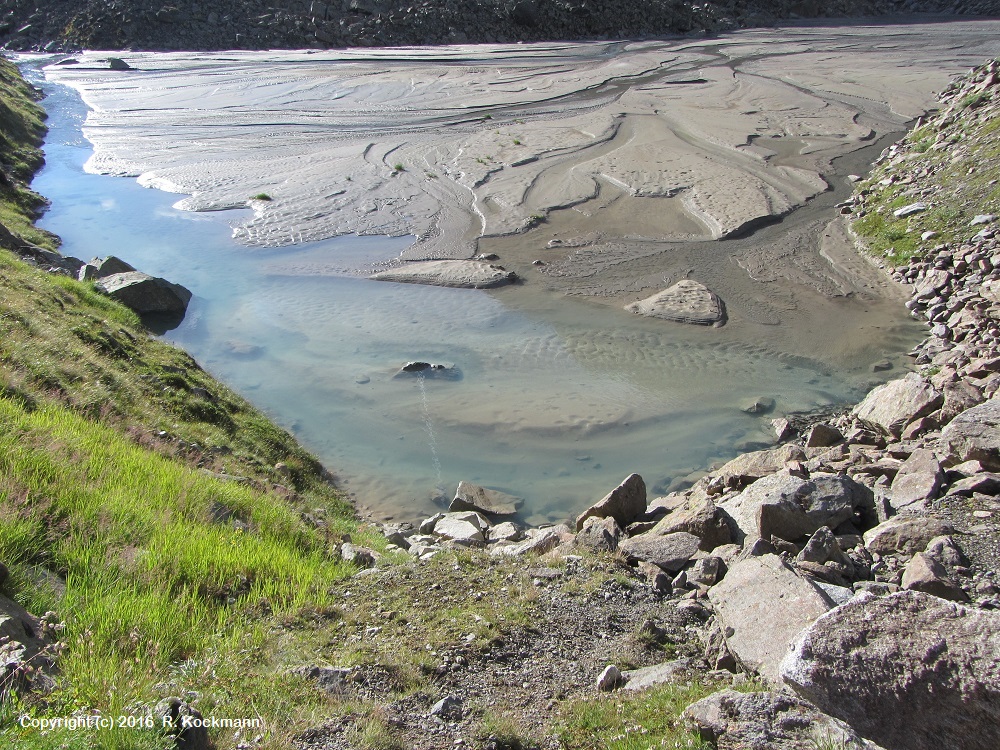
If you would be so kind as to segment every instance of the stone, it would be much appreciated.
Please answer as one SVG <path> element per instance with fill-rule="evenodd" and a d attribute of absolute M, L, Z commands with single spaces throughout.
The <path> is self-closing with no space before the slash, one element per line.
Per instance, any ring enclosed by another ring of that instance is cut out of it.
<path fill-rule="evenodd" d="M 369 277 L 374 280 L 402 283 L 416 283 L 448 287 L 481 289 L 498 287 L 512 283 L 518 278 L 516 274 L 497 265 L 473 260 L 433 260 L 407 263 L 399 267 L 379 272 Z"/>
<path fill-rule="evenodd" d="M 50 677 L 56 665 L 49 649 L 49 644 L 43 636 L 42 621 L 6 596 L 0 595 L 0 701 L 6 702 L 11 691 L 18 693 L 30 691 L 37 692 L 46 692 L 55 686 Z"/>
<path fill-rule="evenodd" d="M 750 540 L 760 538 L 767 540 L 773 536 L 788 541 L 793 541 L 813 533 L 823 525 L 835 530 L 843 522 L 858 519 L 869 527 L 875 523 L 874 499 L 871 491 L 848 476 L 816 473 L 807 479 L 780 473 L 759 480 L 731 499 L 720 503 L 720 508 L 728 514 L 735 525 L 734 534 Z"/>
<path fill-rule="evenodd" d="M 638 314 L 677 322 L 701 325 L 719 325 L 724 323 L 726 317 L 724 304 L 718 296 L 704 285 L 691 279 L 685 279 L 652 296 L 625 306 L 626 310 Z"/>
<path fill-rule="evenodd" d="M 983 472 L 962 479 L 951 484 L 948 489 L 948 494 L 970 497 L 975 494 L 981 494 L 993 496 L 1000 495 L 1000 474 L 989 472 Z"/>
<path fill-rule="evenodd" d="M 175 747 L 179 750 L 209 750 L 213 747 L 206 728 L 200 724 L 203 718 L 198 710 L 185 701 L 178 697 L 168 697 L 159 701 L 153 709 L 153 714 L 155 726 L 164 728 L 167 734 L 173 738 Z"/>
<path fill-rule="evenodd" d="M 115 274 L 122 273 L 135 272 L 137 269 L 116 256 L 112 255 L 102 259 L 95 257 L 86 265 L 92 267 L 94 275 L 98 278 L 103 278 Z"/>
<path fill-rule="evenodd" d="M 745 453 L 733 459 L 714 472 L 713 476 L 719 478 L 726 486 L 740 489 L 763 477 L 770 475 L 784 468 L 789 461 L 801 461 L 806 459 L 805 453 L 798 446 L 784 445 L 779 448 Z"/>
<path fill-rule="evenodd" d="M 724 574 L 726 567 L 721 558 L 711 556 L 697 559 L 686 572 L 688 582 L 697 586 L 712 587 L 721 579 Z"/>
<path fill-rule="evenodd" d="M 880 597 L 865 592 L 820 618 L 802 634 L 781 666 L 782 681 L 796 693 L 827 713 L 849 723 L 858 732 L 891 750 L 938 750 L 951 747 L 967 750 L 994 750 L 1000 746 L 1000 613 L 972 609 L 917 591 L 904 591 Z"/>
<path fill-rule="evenodd" d="M 370 568 L 375 566 L 377 561 L 377 553 L 370 549 L 350 543 L 344 543 L 341 547 L 340 554 L 341 558 L 346 562 L 353 564 L 361 568 Z"/>
<path fill-rule="evenodd" d="M 897 510 L 909 508 L 917 509 L 925 507 L 927 501 L 936 498 L 945 478 L 944 474 L 933 451 L 926 449 L 917 449 L 901 464 L 890 486 L 892 506 Z"/>
<path fill-rule="evenodd" d="M 662 519 L 650 530 L 649 534 L 659 536 L 680 532 L 692 534 L 700 539 L 699 549 L 708 552 L 719 546 L 730 543 L 732 539 L 730 529 L 725 516 L 710 498 L 693 496 L 685 501 L 684 505 L 675 509 Z"/>
<path fill-rule="evenodd" d="M 112 57 L 107 59 L 109 69 L 119 71 L 127 71 L 133 69 L 130 65 L 120 58 Z"/>
<path fill-rule="evenodd" d="M 136 271 L 111 274 L 100 279 L 94 283 L 98 290 L 140 314 L 184 315 L 192 296 L 191 292 L 180 285 Z"/>
<path fill-rule="evenodd" d="M 968 601 L 969 597 L 962 589 L 948 578 L 947 571 L 943 565 L 931 555 L 924 552 L 920 552 L 915 554 L 907 564 L 904 570 L 901 584 L 903 589 L 918 591 L 952 601 Z"/>
<path fill-rule="evenodd" d="M 624 690 L 635 691 L 642 690 L 656 685 L 680 681 L 690 670 L 690 661 L 685 658 L 633 670 L 627 670 L 621 673 L 621 678 L 624 683 Z"/>
<path fill-rule="evenodd" d="M 684 532 L 677 532 L 666 535 L 657 535 L 645 534 L 623 540 L 619 543 L 618 550 L 631 564 L 643 561 L 652 563 L 666 571 L 674 573 L 679 572 L 697 551 L 701 542 L 697 536 Z"/>
<path fill-rule="evenodd" d="M 471 483 L 460 481 L 455 496 L 449 507 L 449 511 L 475 511 L 488 515 L 497 515 L 502 516 L 515 514 L 523 503 L 523 499 L 496 490 L 485 488 Z"/>
<path fill-rule="evenodd" d="M 947 457 L 946 464 L 956 464 L 972 460 L 978 460 L 987 471 L 1000 471 L 1000 397 L 995 397 L 957 415 L 943 430 L 938 442 L 938 452 Z"/>
<path fill-rule="evenodd" d="M 883 556 L 895 554 L 910 555 L 925 549 L 928 543 L 936 537 L 953 533 L 955 528 L 945 522 L 928 516 L 895 516 L 864 533 L 864 543 L 869 552 Z"/>
<path fill-rule="evenodd" d="M 434 524 L 433 533 L 440 537 L 461 543 L 484 543 L 486 539 L 486 533 L 490 525 L 486 519 L 474 511 L 467 511 L 463 512 L 450 512 L 445 514 Z"/>
<path fill-rule="evenodd" d="M 899 437 L 906 425 L 938 408 L 943 402 L 942 395 L 913 372 L 905 377 L 889 382 L 872 390 L 852 412 L 861 421 L 872 428 L 894 437 Z"/>
<path fill-rule="evenodd" d="M 517 542 L 522 540 L 526 537 L 523 528 L 509 521 L 494 525 L 488 530 L 488 538 L 490 542 Z"/>
<path fill-rule="evenodd" d="M 770 682 L 779 684 L 779 667 L 791 644 L 801 631 L 830 609 L 831 603 L 818 588 L 775 555 L 765 554 L 758 557 L 748 557 L 732 565 L 723 580 L 708 591 L 708 597 L 721 624 L 728 649 L 745 668 L 757 673 Z"/>
<path fill-rule="evenodd" d="M 581 514 L 576 520 L 576 527 L 577 531 L 581 530 L 586 519 L 592 517 L 604 518 L 613 517 L 620 527 L 625 527 L 634 519 L 645 512 L 647 499 L 646 494 L 646 487 L 642 477 L 637 474 L 631 474 L 617 487 Z"/>
<path fill-rule="evenodd" d="M 292 674 L 314 681 L 319 688 L 330 695 L 344 695 L 348 690 L 347 682 L 351 672 L 351 668 L 314 666 L 301 666 L 291 670 Z"/>
<path fill-rule="evenodd" d="M 433 363 L 421 361 L 411 361 L 404 364 L 393 377 L 394 379 L 418 377 L 423 379 L 432 378 L 436 380 L 459 380 L 463 377 L 461 370 L 453 364 L 447 363 Z"/>
<path fill-rule="evenodd" d="M 596 686 L 599 691 L 607 692 L 616 688 L 622 682 L 622 675 L 619 669 L 614 665 L 608 665 L 601 673 L 597 679 Z"/>
<path fill-rule="evenodd" d="M 817 423 L 811 427 L 806 436 L 805 441 L 806 448 L 825 447 L 831 447 L 843 441 L 844 437 L 839 430 L 832 426 L 822 423 Z"/>
<path fill-rule="evenodd" d="M 463 701 L 461 697 L 453 696 L 446 696 L 433 705 L 429 712 L 430 716 L 437 717 L 445 721 L 452 722 L 462 721 L 463 715 Z"/>
<path fill-rule="evenodd" d="M 776 403 L 773 398 L 765 397 L 758 397 L 748 404 L 742 407 L 742 411 L 748 414 L 757 415 L 765 414 L 771 412 L 775 407 Z"/>
<path fill-rule="evenodd" d="M 896 218 L 903 218 L 914 214 L 923 212 L 927 210 L 927 205 L 921 202 L 916 202 L 902 207 L 894 211 L 893 214 Z"/>
<path fill-rule="evenodd" d="M 718 748 L 757 750 L 809 750 L 813 748 L 840 748 L 854 750 L 884 750 L 861 736 L 844 722 L 821 712 L 814 706 L 794 696 L 777 692 L 744 692 L 728 689 L 713 694 L 688 706 L 681 715 L 683 719 L 699 736 L 702 741 Z"/>
<path fill-rule="evenodd" d="M 498 545 L 493 546 L 490 551 L 492 555 L 515 556 L 522 556 L 530 554 L 543 554 L 552 550 L 563 541 L 562 535 L 569 532 L 568 528 L 563 526 L 541 529 L 529 529 L 526 533 L 527 538 L 519 543 Z"/>
<path fill-rule="evenodd" d="M 594 551 L 613 552 L 617 550 L 622 536 L 622 531 L 613 517 L 603 518 L 591 517 L 586 520 L 583 527 L 577 534 L 574 540 L 575 545 Z"/>
<path fill-rule="evenodd" d="M 649 562 L 639 561 L 636 569 L 651 587 L 655 591 L 662 594 L 669 595 L 673 592 L 673 586 L 670 577 L 662 568 Z"/>
<path fill-rule="evenodd" d="M 771 419 L 771 424 L 774 430 L 777 442 L 782 443 L 792 439 L 797 433 L 788 420 L 784 418 Z"/>
<path fill-rule="evenodd" d="M 983 402 L 984 398 L 980 389 L 965 380 L 961 380 L 953 383 L 946 384 L 942 389 L 944 401 L 940 411 L 939 422 L 943 425 L 948 423 L 957 415 Z"/>

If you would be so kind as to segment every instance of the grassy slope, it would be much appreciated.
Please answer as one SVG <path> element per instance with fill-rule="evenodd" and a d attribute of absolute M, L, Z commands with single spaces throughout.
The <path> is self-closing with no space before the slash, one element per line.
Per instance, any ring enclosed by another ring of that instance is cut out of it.
<path fill-rule="evenodd" d="M 155 732 L 98 733 L 82 731 L 44 735 L 10 724 L 22 712 L 62 716 L 82 708 L 112 713 L 171 694 L 195 691 L 201 707 L 232 716 L 263 716 L 272 727 L 293 726 L 321 701 L 294 678 L 275 678 L 266 636 L 274 622 L 325 608 L 329 586 L 351 571 L 331 555 L 331 541 L 356 528 L 349 505 L 334 491 L 318 462 L 250 405 L 210 377 L 188 355 L 147 335 L 132 312 L 96 294 L 90 286 L 38 271 L 0 249 L 0 558 L 12 571 L 2 591 L 38 614 L 52 609 L 65 624 L 59 690 L 44 701 L 31 698 L 1 706 L 0 737 L 19 747 L 161 746 L 164 740 Z M 42 114 L 11 63 L 0 60 L 0 131 L 5 179 L 0 194 L 0 223 L 33 242 L 54 248 L 58 240 L 32 229 L 31 222 L 42 203 L 25 185 L 41 162 Z M 328 520 L 319 527 L 301 520 L 305 509 Z"/>
<path fill-rule="evenodd" d="M 1000 102 L 996 85 L 981 92 L 965 90 L 960 79 L 942 95 L 942 112 L 928 117 L 926 123 L 911 131 L 888 157 L 880 159 L 867 179 L 859 184 L 860 210 L 855 212 L 852 229 L 869 251 L 894 266 L 903 264 L 912 258 L 921 258 L 939 244 L 960 245 L 979 230 L 969 228 L 970 221 L 978 214 L 1000 213 L 1000 184 L 997 180 L 1000 169 Z M 916 202 L 924 202 L 929 210 L 899 219 L 892 214 L 895 210 Z M 927 240 L 920 239 L 924 232 L 938 233 Z M 899 158 L 905 159 L 905 166 L 900 167 Z"/>

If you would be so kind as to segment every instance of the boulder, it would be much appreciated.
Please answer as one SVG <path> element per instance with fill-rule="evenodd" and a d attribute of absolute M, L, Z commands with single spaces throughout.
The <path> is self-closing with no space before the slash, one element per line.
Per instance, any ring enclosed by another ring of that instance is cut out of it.
<path fill-rule="evenodd" d="M 674 510 L 661 520 L 650 530 L 649 535 L 660 536 L 680 532 L 692 534 L 700 539 L 699 548 L 704 551 L 711 551 L 717 547 L 729 543 L 732 539 L 730 529 L 725 516 L 710 498 L 695 495 L 688 499 L 684 505 Z"/>
<path fill-rule="evenodd" d="M 488 537 L 490 542 L 496 542 L 500 541 L 511 542 L 517 542 L 522 540 L 526 537 L 523 528 L 511 522 L 508 521 L 497 524 L 488 530 Z"/>
<path fill-rule="evenodd" d="M 811 534 L 824 525 L 834 530 L 845 521 L 859 520 L 865 525 L 873 525 L 875 520 L 874 499 L 870 490 L 847 476 L 830 474 L 814 474 L 808 480 L 785 473 L 779 473 L 760 479 L 735 497 L 720 504 L 721 508 L 731 517 L 740 535 L 747 539 L 769 539 L 773 536 L 790 542 Z"/>
<path fill-rule="evenodd" d="M 431 378 L 438 380 L 459 380 L 463 377 L 461 370 L 453 364 L 447 363 L 433 363 L 422 361 L 408 361 L 393 375 L 393 379 L 412 378 L 416 377 L 422 379 Z"/>
<path fill-rule="evenodd" d="M 622 531 L 613 517 L 603 518 L 591 517 L 586 520 L 583 527 L 577 534 L 574 540 L 574 545 L 595 551 L 613 552 L 617 550 L 622 536 Z"/>
<path fill-rule="evenodd" d="M 526 537 L 523 541 L 512 544 L 499 544 L 491 547 L 490 554 L 500 556 L 522 556 L 530 554 L 543 554 L 552 550 L 564 540 L 564 536 L 570 536 L 569 529 L 563 525 L 540 529 L 529 529 L 526 533 Z"/>
<path fill-rule="evenodd" d="M 872 553 L 883 555 L 902 554 L 908 556 L 925 549 L 928 543 L 936 537 L 953 533 L 954 529 L 950 524 L 932 517 L 920 516 L 895 516 L 864 533 L 865 546 Z"/>
<path fill-rule="evenodd" d="M 622 682 L 622 675 L 620 671 L 614 664 L 606 666 L 597 679 L 596 685 L 598 690 L 606 692 L 614 689 Z"/>
<path fill-rule="evenodd" d="M 940 454 L 948 457 L 947 464 L 956 464 L 972 460 L 978 460 L 987 471 L 1000 471 L 1000 397 L 995 397 L 957 415 L 944 429 L 938 442 L 938 449 Z"/>
<path fill-rule="evenodd" d="M 450 512 L 445 514 L 434 524 L 433 533 L 438 536 L 460 543 L 485 543 L 486 533 L 490 525 L 484 517 L 472 511 L 464 512 Z"/>
<path fill-rule="evenodd" d="M 914 555 L 905 567 L 901 583 L 903 589 L 918 591 L 952 601 L 968 601 L 969 597 L 957 584 L 950 580 L 945 566 L 931 555 L 925 552 L 919 552 Z"/>
<path fill-rule="evenodd" d="M 645 512 L 646 506 L 646 488 L 642 477 L 637 474 L 631 474 L 621 484 L 581 514 L 576 520 L 576 527 L 577 531 L 581 530 L 586 519 L 592 517 L 604 518 L 612 516 L 623 529 L 635 518 Z"/>
<path fill-rule="evenodd" d="M 370 279 L 403 283 L 416 283 L 449 287 L 485 289 L 506 285 L 516 281 L 517 277 L 515 273 L 493 264 L 472 260 L 435 260 L 409 263 L 399 267 L 374 274 Z"/>
<path fill-rule="evenodd" d="M 781 666 L 781 678 L 793 691 L 827 713 L 848 722 L 858 732 L 891 750 L 937 750 L 957 747 L 966 750 L 994 750 L 1000 746 L 1000 614 L 972 609 L 917 591 L 904 591 L 882 597 L 863 593 L 817 620 L 796 642 Z"/>
<path fill-rule="evenodd" d="M 775 449 L 744 453 L 728 462 L 712 474 L 719 479 L 727 486 L 740 489 L 763 477 L 770 475 L 784 468 L 788 462 L 806 460 L 806 455 L 799 446 L 785 445 Z"/>
<path fill-rule="evenodd" d="M 712 587 L 721 579 L 724 574 L 726 567 L 721 558 L 713 556 L 706 557 L 697 559 L 686 572 L 688 583 L 698 586 Z"/>
<path fill-rule="evenodd" d="M 944 473 L 933 451 L 926 449 L 917 449 L 901 464 L 891 484 L 891 504 L 897 510 L 911 508 L 916 510 L 924 507 L 927 501 L 936 498 L 945 478 Z"/>
<path fill-rule="evenodd" d="M 776 555 L 767 554 L 757 557 L 749 557 L 732 565 L 723 580 L 709 590 L 708 597 L 722 626 L 727 648 L 746 669 L 756 672 L 769 681 L 779 683 L 779 667 L 791 644 L 801 631 L 830 609 L 832 604 L 820 590 L 807 579 L 796 572 Z"/>
<path fill-rule="evenodd" d="M 913 421 L 930 413 L 939 407 L 943 401 L 942 395 L 913 372 L 905 377 L 889 382 L 872 390 L 852 412 L 861 421 L 870 427 L 892 436 L 899 437 L 906 425 Z"/>
<path fill-rule="evenodd" d="M 455 496 L 449 507 L 449 511 L 474 511 L 489 515 L 513 515 L 523 503 L 523 499 L 495 490 L 489 489 L 470 483 L 462 481 L 458 486 Z"/>
<path fill-rule="evenodd" d="M 822 423 L 817 423 L 811 427 L 806 436 L 805 440 L 805 444 L 807 448 L 826 447 L 832 447 L 843 441 L 844 438 L 841 432 L 833 426 Z"/>
<path fill-rule="evenodd" d="M 626 310 L 642 315 L 678 322 L 702 325 L 716 325 L 724 323 L 726 318 L 724 305 L 719 297 L 704 285 L 691 279 L 685 279 L 652 296 L 625 306 Z"/>
<path fill-rule="evenodd" d="M 844 722 L 821 712 L 814 706 L 793 696 L 776 692 L 756 692 L 744 693 L 729 689 L 717 692 L 687 707 L 681 716 L 703 741 L 720 748 L 745 748 L 749 750 L 813 750 L 826 747 L 856 750 L 884 750 L 862 737 Z"/>
<path fill-rule="evenodd" d="M 6 702 L 10 691 L 19 692 L 29 690 L 43 692 L 55 686 L 49 675 L 54 669 L 54 663 L 48 642 L 43 635 L 42 621 L 9 598 L 0 595 L 0 701 Z"/>
<path fill-rule="evenodd" d="M 192 296 L 191 292 L 184 287 L 137 271 L 110 274 L 94 283 L 99 290 L 139 314 L 154 314 L 183 315 Z"/>
<path fill-rule="evenodd" d="M 619 543 L 618 549 L 632 565 L 639 562 L 649 562 L 669 572 L 675 573 L 681 570 L 698 550 L 701 541 L 695 536 L 682 531 L 660 536 L 647 534 L 625 539 Z"/>
<path fill-rule="evenodd" d="M 131 265 L 116 256 L 111 255 L 104 258 L 94 258 L 86 265 L 92 268 L 94 277 L 99 278 L 104 278 L 115 274 L 133 272 L 137 270 Z"/>
<path fill-rule="evenodd" d="M 153 715 L 156 727 L 164 729 L 166 734 L 173 738 L 174 747 L 178 750 L 212 750 L 213 746 L 207 730 L 202 723 L 203 716 L 193 705 L 178 697 L 168 697 L 159 701 L 153 709 Z"/>

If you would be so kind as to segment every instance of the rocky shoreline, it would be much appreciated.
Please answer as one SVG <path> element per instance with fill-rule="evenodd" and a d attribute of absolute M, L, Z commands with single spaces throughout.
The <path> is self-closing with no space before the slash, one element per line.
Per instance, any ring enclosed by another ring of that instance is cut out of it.
<path fill-rule="evenodd" d="M 510 521 L 517 500 L 465 485 L 450 508 L 415 527 L 385 526 L 390 543 L 425 561 L 449 547 L 487 548 L 491 556 L 543 555 L 543 560 L 576 559 L 580 553 L 612 553 L 655 593 L 700 619 L 701 669 L 749 673 L 764 681 L 765 692 L 746 694 L 725 690 L 687 708 L 686 717 L 705 739 L 721 747 L 800 748 L 812 741 L 833 741 L 851 747 L 921 750 L 946 746 L 987 750 L 1000 742 L 1000 424 L 1000 253 L 992 204 L 972 207 L 959 242 L 938 245 L 915 217 L 909 228 L 925 245 L 907 262 L 887 271 L 912 291 L 907 307 L 931 327 L 927 339 L 912 352 L 918 370 L 874 389 L 851 411 L 813 423 L 801 434 L 784 419 L 774 420 L 779 447 L 742 455 L 706 474 L 689 489 L 656 499 L 648 498 L 642 478 L 635 474 L 569 524 L 525 530 Z M 952 159 L 977 157 L 963 135 L 994 121 L 1000 105 L 998 63 L 993 60 L 963 77 L 942 94 L 940 112 L 920 124 Z M 906 186 L 896 203 L 935 198 L 934 166 L 913 172 L 913 159 L 928 149 L 913 138 L 888 149 L 876 163 L 873 180 Z M 673 680 L 693 663 L 683 659 L 631 674 L 609 664 L 595 683 L 601 691 Z M 878 204 L 864 185 L 844 207 L 856 222 L 872 212 L 894 210 Z M 341 554 L 362 566 L 376 566 L 376 554 L 345 543 Z"/>
<path fill-rule="evenodd" d="M 465 3 L 436 0 L 406 3 L 395 0 L 295 0 L 278 4 L 263 0 L 220 0 L 209 4 L 188 0 L 54 0 L 41 7 L 36 0 L 3 0 L 0 4 L 0 45 L 9 50 L 68 51 L 84 48 L 103 49 L 187 50 L 332 48 L 351 46 L 385 46 L 595 39 L 621 39 L 668 35 L 703 34 L 770 25 L 781 19 L 841 18 L 906 13 L 944 13 L 964 15 L 995 15 L 997 6 L 988 0 L 971 0 L 955 3 L 938 0 L 839 0 L 822 4 L 811 0 L 757 0 L 753 2 L 697 2 L 649 0 L 622 5 L 608 0 L 481 0 Z"/>

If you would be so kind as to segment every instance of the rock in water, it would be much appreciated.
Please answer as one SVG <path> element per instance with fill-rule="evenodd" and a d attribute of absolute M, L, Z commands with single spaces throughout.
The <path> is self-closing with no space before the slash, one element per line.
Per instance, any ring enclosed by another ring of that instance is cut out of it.
<path fill-rule="evenodd" d="M 449 507 L 449 511 L 475 511 L 490 515 L 513 515 L 523 503 L 523 499 L 499 491 L 486 488 L 467 482 L 461 481 L 458 486 L 456 494 Z"/>
<path fill-rule="evenodd" d="M 725 311 L 723 301 L 704 285 L 694 280 L 686 279 L 650 297 L 627 305 L 625 309 L 638 314 L 679 322 L 703 325 L 721 324 L 725 322 Z"/>
<path fill-rule="evenodd" d="M 517 279 L 516 274 L 497 265 L 471 260 L 438 260 L 411 263 L 374 274 L 370 279 L 403 283 L 417 283 L 449 287 L 470 288 L 491 288 L 512 283 Z"/>
<path fill-rule="evenodd" d="M 183 286 L 136 271 L 111 274 L 94 283 L 99 290 L 140 314 L 160 314 L 183 315 L 193 294 Z"/>
<path fill-rule="evenodd" d="M 916 591 L 905 591 L 879 598 L 866 592 L 823 616 L 801 635 L 781 665 L 781 676 L 786 685 L 824 711 L 847 722 L 860 733 L 891 750 L 939 750 L 946 747 L 967 750 L 994 750 L 1000 746 L 1000 613 L 976 610 Z"/>

